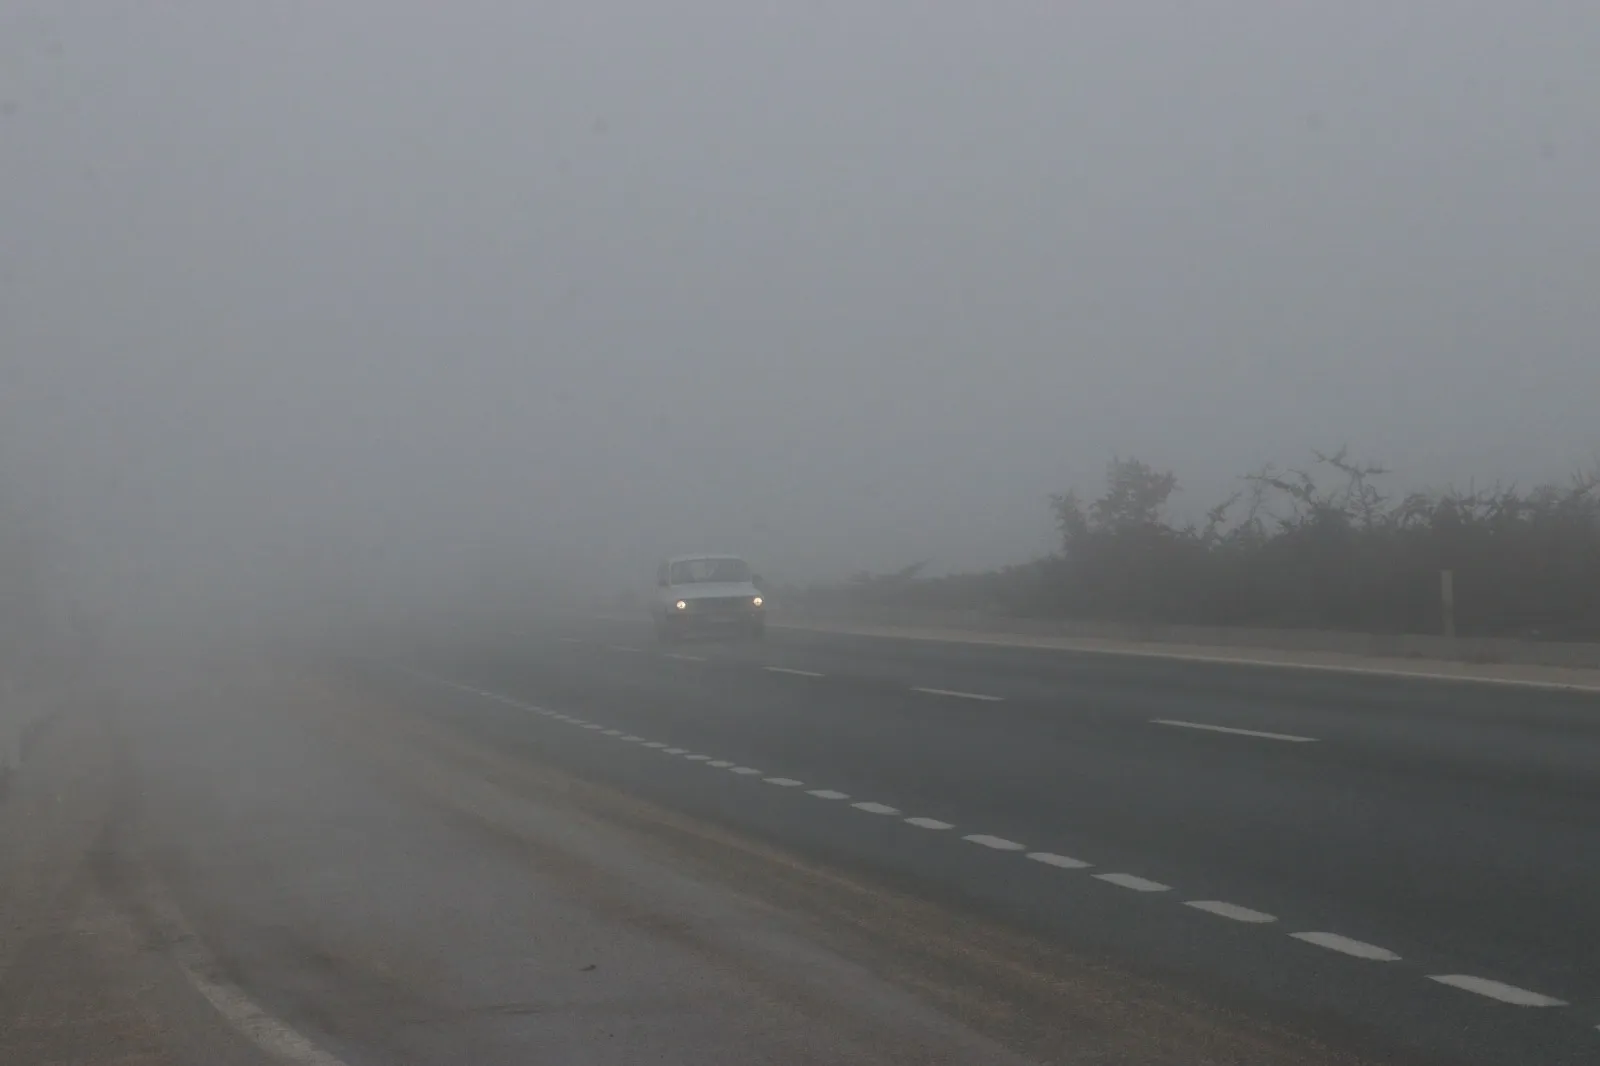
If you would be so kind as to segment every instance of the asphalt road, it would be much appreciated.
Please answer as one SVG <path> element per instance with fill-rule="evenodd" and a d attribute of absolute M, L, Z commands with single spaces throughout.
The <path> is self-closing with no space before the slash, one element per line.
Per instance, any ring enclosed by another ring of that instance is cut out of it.
<path fill-rule="evenodd" d="M 48 720 L 0 809 L 0 1061 L 325 1066 L 408 1063 L 1117 1063 L 1131 1066 L 1596 1063 L 1600 1048 L 1600 698 L 1550 692 L 773 630 L 765 643 L 656 646 L 643 623 L 551 621 L 526 627 L 428 627 L 268 658 L 156 651 L 119 664 Z"/>
<path fill-rule="evenodd" d="M 1534 690 L 1106 657 L 775 630 L 764 644 L 655 646 L 644 624 L 596 622 L 533 627 L 518 634 L 464 634 L 454 647 L 419 648 L 401 677 L 438 695 L 435 712 L 502 745 L 558 759 L 577 773 L 805 856 L 1202 996 L 1221 1012 L 1259 1018 L 1380 1061 L 1595 1063 L 1600 1053 L 1600 698 Z"/>

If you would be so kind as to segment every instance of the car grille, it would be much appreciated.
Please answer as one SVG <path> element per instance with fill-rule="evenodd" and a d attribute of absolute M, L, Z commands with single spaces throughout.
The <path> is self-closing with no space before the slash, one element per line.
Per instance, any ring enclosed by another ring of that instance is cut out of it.
<path fill-rule="evenodd" d="M 711 597 L 703 598 L 692 601 L 692 608 L 700 611 L 718 613 L 725 613 L 742 610 L 750 605 L 751 601 L 748 597 L 740 596 L 730 597 Z"/>

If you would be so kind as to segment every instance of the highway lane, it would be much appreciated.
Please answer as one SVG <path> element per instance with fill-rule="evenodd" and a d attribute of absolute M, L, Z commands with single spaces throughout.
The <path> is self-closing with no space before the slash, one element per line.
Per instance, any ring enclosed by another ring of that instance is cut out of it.
<path fill-rule="evenodd" d="M 1552 692 L 1117 660 L 1020 649 L 939 645 L 775 632 L 765 646 L 653 648 L 643 626 L 597 622 L 418 653 L 413 668 L 492 695 L 441 688 L 438 707 L 456 722 L 650 797 L 1068 945 L 1204 990 L 1225 1006 L 1309 1027 L 1331 1042 L 1462 1062 L 1591 1061 L 1599 1048 L 1600 814 L 1595 778 L 1600 761 L 1600 701 Z M 1307 743 L 1154 724 L 1156 719 L 1309 737 Z M 527 707 L 582 717 L 574 724 Z M 1505 1001 L 1567 1003 L 1530 1008 Z"/>
<path fill-rule="evenodd" d="M 26 869 L 0 861 L 0 1062 L 39 1062 L 363 1066 L 529 1063 L 963 1064 L 1028 1062 L 837 950 L 860 941 L 836 916 L 863 905 L 822 880 L 808 896 L 823 912 L 782 911 L 751 891 L 773 875 L 753 858 L 718 857 L 722 878 L 737 867 L 742 893 L 663 856 L 659 837 L 696 830 L 526 759 L 508 759 L 430 727 L 396 701 L 353 690 L 330 676 L 250 659 L 228 663 L 161 662 L 122 672 L 102 697 L 63 718 L 18 783 L 17 807 L 0 808 L 0 844 L 22 828 L 39 842 Z M 1178 1062 L 1149 1055 L 1147 1033 L 1094 1040 L 1095 1062 Z M 894 915 L 880 916 L 891 961 L 908 951 Z M 963 931 L 919 923 L 917 933 L 961 950 Z M 955 1000 L 981 1014 L 981 996 Z M 1282 1062 L 1262 1055 L 1225 1061 Z"/>

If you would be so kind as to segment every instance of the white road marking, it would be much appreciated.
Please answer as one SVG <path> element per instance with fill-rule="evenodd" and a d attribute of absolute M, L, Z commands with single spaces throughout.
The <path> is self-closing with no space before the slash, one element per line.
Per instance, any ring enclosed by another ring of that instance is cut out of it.
<path fill-rule="evenodd" d="M 663 753 L 676 756 L 686 754 L 689 749 L 672 747 L 662 749 Z"/>
<path fill-rule="evenodd" d="M 637 735 L 629 734 L 621 737 L 622 740 L 626 742 L 632 742 L 636 743 L 641 742 L 645 739 Z"/>
<path fill-rule="evenodd" d="M 281 1061 L 300 1066 L 344 1066 L 342 1061 L 313 1044 L 298 1032 L 264 1010 L 235 986 L 212 978 L 180 962 L 179 967 L 186 979 L 231 1025 L 262 1050 Z"/>
<path fill-rule="evenodd" d="M 1140 892 L 1164 892 L 1170 890 L 1170 886 L 1133 875 L 1124 873 L 1108 873 L 1102 874 L 1090 875 L 1098 879 L 1117 886 Z"/>
<path fill-rule="evenodd" d="M 763 669 L 769 672 L 815 678 L 825 676 L 819 672 L 800 669 L 775 666 L 764 666 Z"/>
<path fill-rule="evenodd" d="M 703 662 L 707 661 L 706 657 L 681 653 L 666 653 L 665 657 L 678 660 L 684 661 Z"/>
<path fill-rule="evenodd" d="M 1335 934 L 1323 932 L 1301 932 L 1289 934 L 1294 938 L 1315 945 L 1356 957 L 1376 961 L 1399 961 L 1401 957 L 1388 949 Z"/>
<path fill-rule="evenodd" d="M 344 1066 L 252 1003 L 241 991 L 185 966 L 184 973 L 209 1002 L 258 1045 L 300 1066 Z M 1511 1005 L 1530 1007 L 1564 1007 L 1567 1001 L 1493 980 L 1464 974 L 1427 975 L 1432 981 Z M 1288 934 L 1295 939 L 1357 958 L 1375 961 L 1399 961 L 1401 956 L 1389 949 L 1328 932 L 1299 932 Z M 421 679 L 593 730 L 604 730 L 604 736 L 620 736 L 620 731 L 483 690 L 398 668 Z M 1238 922 L 1264 924 L 1278 921 L 1274 915 L 1218 900 L 1187 900 L 1183 905 Z M 1290 742 L 1315 742 L 1318 738 L 1236 728 L 1181 720 L 1155 719 L 1153 724 Z M 1170 886 L 1126 873 L 1093 874 L 1097 879 L 1134 891 L 1152 893 L 1171 891 Z M 1086 868 L 1092 864 L 1053 852 L 1028 852 L 1028 859 L 1062 869 Z M 974 833 L 962 839 L 999 851 L 1021 851 L 1025 846 L 1009 839 Z M 762 771 L 692 753 L 684 757 L 743 775 L 757 775 Z M 948 690 L 915 688 L 926 694 L 998 702 L 1004 697 Z M 930 830 L 952 830 L 953 824 L 922 816 L 903 819 L 908 824 Z M 899 809 L 875 802 L 857 802 L 855 808 L 872 814 L 899 815 Z M 629 734 L 620 739 L 677 754 L 685 751 Z M 847 800 L 847 793 L 817 788 L 807 794 L 826 800 Z M 770 776 L 763 781 L 783 787 L 800 787 L 801 780 Z M 764 667 L 773 672 L 817 676 L 821 674 L 779 667 Z M 635 647 L 611 646 L 618 650 L 637 651 Z"/>
<path fill-rule="evenodd" d="M 1037 852 L 1030 852 L 1026 857 L 1031 860 L 1062 869 L 1080 869 L 1089 867 L 1093 864 L 1084 861 L 1053 853 L 1041 851 Z"/>
<path fill-rule="evenodd" d="M 1204 900 L 1185 901 L 1184 905 L 1199 910 L 1236 921 L 1251 923 L 1271 923 L 1277 920 L 1273 915 L 1222 901 Z"/>
<path fill-rule="evenodd" d="M 1566 1001 L 1488 979 L 1462 974 L 1445 974 L 1441 975 L 1428 975 L 1430 980 L 1517 1006 L 1536 1007 L 1560 1007 L 1568 1005 Z"/>
<path fill-rule="evenodd" d="M 229 980 L 206 945 L 195 933 L 184 915 L 164 889 L 152 876 L 138 878 L 143 884 L 141 900 L 158 925 L 170 957 L 184 977 L 231 1026 L 271 1057 L 290 1066 L 345 1066 L 342 1060 L 320 1048 L 283 1021 L 268 1012 Z"/>
<path fill-rule="evenodd" d="M 581 643 L 580 639 L 569 637 L 559 637 L 560 642 L 570 644 L 576 644 Z"/>
<path fill-rule="evenodd" d="M 1318 738 L 1254 730 L 1177 720 L 1155 719 L 1152 724 L 1227 734 L 1298 743 L 1317 742 Z"/>
<path fill-rule="evenodd" d="M 620 737 L 622 734 L 621 730 L 615 729 L 605 729 L 602 735 L 610 737 Z"/>
<path fill-rule="evenodd" d="M 934 688 L 913 687 L 912 691 L 933 695 L 989 702 L 998 702 L 1003 701 L 1004 697 L 992 695 Z"/>
<path fill-rule="evenodd" d="M 609 650 L 625 652 L 638 652 L 642 650 L 639 647 L 614 644 L 605 645 Z"/>

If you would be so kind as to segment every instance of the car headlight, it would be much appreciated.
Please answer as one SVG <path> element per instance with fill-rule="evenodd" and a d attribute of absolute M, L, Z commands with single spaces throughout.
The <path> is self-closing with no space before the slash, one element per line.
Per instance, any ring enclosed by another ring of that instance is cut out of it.
<path fill-rule="evenodd" d="M 683 600 L 680 600 L 676 602 L 675 606 L 677 610 L 682 611 L 686 610 L 688 606 L 687 602 Z"/>
<path fill-rule="evenodd" d="M 760 595 L 753 597 L 752 602 L 753 606 L 760 608 L 762 606 L 764 601 Z"/>

